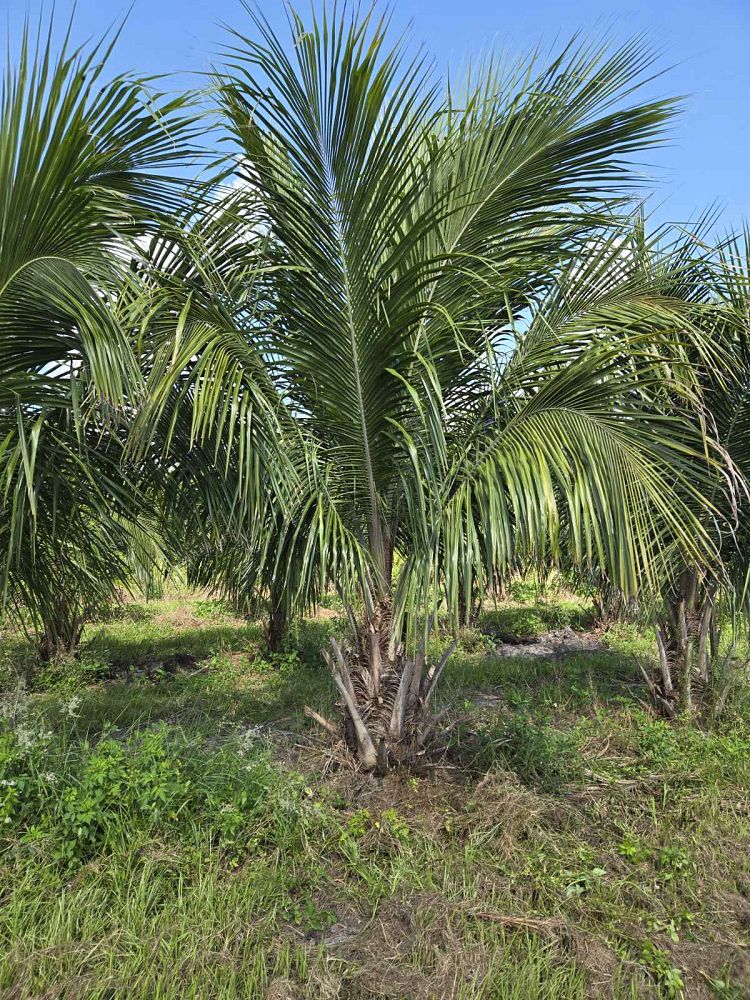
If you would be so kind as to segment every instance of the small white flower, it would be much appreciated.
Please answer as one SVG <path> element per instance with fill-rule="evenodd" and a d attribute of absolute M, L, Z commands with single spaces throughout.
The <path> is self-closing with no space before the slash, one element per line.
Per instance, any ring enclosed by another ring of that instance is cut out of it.
<path fill-rule="evenodd" d="M 263 735 L 262 729 L 258 726 L 250 726 L 242 735 L 239 740 L 238 753 L 240 756 L 244 756 L 250 751 L 252 747 Z"/>
<path fill-rule="evenodd" d="M 82 699 L 80 695 L 73 695 L 67 702 L 63 702 L 61 707 L 64 714 L 72 719 L 78 717 L 79 713 L 79 708 L 82 702 Z"/>
<path fill-rule="evenodd" d="M 36 745 L 37 739 L 37 734 L 28 725 L 21 724 L 16 727 L 16 737 L 18 745 L 21 750 L 30 750 Z"/>
<path fill-rule="evenodd" d="M 20 680 L 14 689 L 3 694 L 0 698 L 0 716 L 13 724 L 17 724 L 21 723 L 28 713 L 30 706 L 31 700 L 23 682 Z"/>
<path fill-rule="evenodd" d="M 279 794 L 278 802 L 278 806 L 281 811 L 292 814 L 298 812 L 301 804 L 294 798 L 285 793 Z"/>
<path fill-rule="evenodd" d="M 15 733 L 18 746 L 22 751 L 30 751 L 49 742 L 53 735 L 52 731 L 36 730 L 31 726 L 24 724 L 18 724 L 15 729 Z"/>

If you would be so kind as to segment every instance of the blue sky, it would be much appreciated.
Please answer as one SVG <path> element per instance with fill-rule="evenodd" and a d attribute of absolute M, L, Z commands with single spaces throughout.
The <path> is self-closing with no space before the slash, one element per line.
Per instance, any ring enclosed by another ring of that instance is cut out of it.
<path fill-rule="evenodd" d="M 493 46 L 518 54 L 541 42 L 549 45 L 569 38 L 575 31 L 594 32 L 609 31 L 618 39 L 642 32 L 664 52 L 659 64 L 670 70 L 651 87 L 654 95 L 686 95 L 685 111 L 674 128 L 670 146 L 648 153 L 647 173 L 654 178 L 651 211 L 658 220 L 685 222 L 716 201 L 722 209 L 721 227 L 733 228 L 750 219 L 750 0 L 654 0 L 650 3 L 606 0 L 524 0 L 504 3 L 488 0 L 392 0 L 396 29 L 411 24 L 413 37 L 433 52 L 441 66 L 460 69 L 469 59 Z M 175 87 L 190 80 L 190 75 L 208 69 L 222 46 L 222 22 L 249 28 L 249 21 L 238 0 L 135 0 L 115 55 L 112 68 L 149 73 L 176 73 Z M 98 36 L 127 11 L 130 4 L 115 0 L 80 0 L 75 4 L 74 33 L 76 41 Z M 7 0 L 7 17 L 0 19 L 0 34 L 17 38 L 27 13 L 36 21 L 40 10 L 52 8 L 35 0 Z M 281 0 L 262 0 L 262 7 L 273 23 L 281 24 L 284 18 Z M 73 10 L 72 0 L 56 0 L 57 21 L 64 22 Z M 300 0 L 299 7 L 305 10 L 309 0 Z"/>

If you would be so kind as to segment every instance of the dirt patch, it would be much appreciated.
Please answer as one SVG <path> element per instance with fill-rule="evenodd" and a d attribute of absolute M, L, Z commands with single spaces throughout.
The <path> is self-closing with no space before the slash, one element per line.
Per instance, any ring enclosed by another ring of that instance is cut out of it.
<path fill-rule="evenodd" d="M 456 986 L 470 977 L 481 979 L 486 971 L 488 958 L 481 947 L 467 943 L 457 931 L 446 910 L 446 903 L 436 896 L 425 894 L 402 899 L 391 898 L 384 901 L 362 932 L 334 951 L 335 956 L 346 960 L 356 971 L 354 980 L 362 989 L 353 995 L 395 998 L 409 997 L 413 1000 L 432 1000 L 439 997 L 449 998 L 456 995 Z"/>
<path fill-rule="evenodd" d="M 717 980 L 728 980 L 731 984 L 750 983 L 750 951 L 733 943 L 722 941 L 691 941 L 684 939 L 677 943 L 665 942 L 665 946 L 670 952 L 672 961 L 682 971 L 685 984 L 685 993 L 687 1000 L 714 1000 L 718 993 L 711 983 Z"/>
<path fill-rule="evenodd" d="M 725 890 L 716 896 L 716 911 L 731 919 L 741 933 L 747 938 L 750 933 L 750 904 L 744 893 Z"/>
<path fill-rule="evenodd" d="M 497 642 L 489 654 L 500 658 L 531 657 L 557 659 L 573 654 L 602 652 L 607 648 L 597 633 L 582 633 L 567 627 L 543 633 L 533 638 L 524 638 Z"/>
<path fill-rule="evenodd" d="M 455 997 L 467 983 L 478 987 L 503 960 L 508 941 L 506 934 L 534 935 L 542 939 L 563 958 L 571 958 L 587 977 L 587 995 L 592 1000 L 615 996 L 611 990 L 619 960 L 607 945 L 560 919 L 520 913 L 505 913 L 467 901 L 452 901 L 437 893 L 421 893 L 412 896 L 386 899 L 367 922 L 347 920 L 333 925 L 321 941 L 331 959 L 346 961 L 348 967 L 346 993 L 333 995 L 352 997 L 409 998 L 413 1000 L 434 1000 Z M 648 980 L 644 975 L 640 996 L 651 996 Z M 280 982 L 278 998 L 296 995 L 281 992 Z"/>
<path fill-rule="evenodd" d="M 278 977 L 271 982 L 265 996 L 265 1000 L 309 1000 L 313 997 L 317 1000 L 340 1000 L 344 995 L 342 991 L 342 978 L 334 969 L 323 967 L 314 967 L 310 974 L 310 980 L 306 988 L 302 988 L 287 977 Z"/>
<path fill-rule="evenodd" d="M 179 652 L 164 657 L 146 656 L 136 660 L 115 660 L 111 662 L 105 681 L 120 681 L 133 682 L 145 680 L 156 681 L 180 674 L 189 674 L 201 669 L 199 660 L 190 654 Z"/>
<path fill-rule="evenodd" d="M 266 996 L 267 1000 L 301 1000 L 302 995 L 298 986 L 287 977 L 278 977 L 270 983 Z"/>
<path fill-rule="evenodd" d="M 685 983 L 687 1000 L 708 1000 L 718 995 L 711 982 L 722 980 L 731 984 L 735 990 L 750 983 L 750 948 L 747 931 L 750 926 L 750 908 L 741 893 L 719 889 L 711 899 L 711 912 L 715 919 L 720 917 L 722 921 L 705 930 L 705 938 L 702 933 L 681 935 L 679 942 L 673 942 L 663 935 L 658 945 L 670 954 L 671 961 L 681 970 Z"/>
<path fill-rule="evenodd" d="M 341 619 L 344 615 L 344 611 L 318 606 L 320 607 L 315 608 L 314 613 L 309 616 L 312 620 L 321 621 L 331 621 Z"/>
<path fill-rule="evenodd" d="M 486 773 L 479 780 L 465 769 L 446 765 L 436 767 L 418 779 L 408 773 L 394 772 L 381 778 L 355 771 L 340 770 L 324 775 L 305 770 L 316 783 L 324 798 L 346 814 L 366 808 L 374 819 L 393 811 L 411 828 L 433 839 L 459 840 L 490 831 L 498 851 L 512 850 L 519 841 L 532 837 L 542 823 L 552 830 L 581 821 L 580 810 L 559 797 L 540 793 L 523 785 L 513 773 L 494 770 Z M 387 823 L 365 834 L 363 847 L 375 848 L 388 838 Z"/>

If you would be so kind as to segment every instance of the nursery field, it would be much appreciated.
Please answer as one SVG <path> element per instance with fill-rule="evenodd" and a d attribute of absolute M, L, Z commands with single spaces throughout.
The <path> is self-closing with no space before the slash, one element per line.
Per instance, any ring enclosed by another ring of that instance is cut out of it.
<path fill-rule="evenodd" d="M 261 625 L 236 618 L 227 606 L 204 595 L 177 594 L 151 603 L 130 603 L 86 631 L 80 658 L 34 670 L 23 636 L 5 631 L 2 648 L 5 723 L 0 738 L 2 849 L 0 856 L 0 997 L 7 998 L 386 998 L 409 1000 L 437 998 L 742 998 L 750 992 L 750 730 L 742 697 L 732 697 L 720 722 L 704 727 L 659 721 L 645 704 L 640 666 L 654 656 L 650 636 L 624 624 L 594 630 L 591 608 L 560 595 L 544 598 L 523 588 L 463 633 L 438 694 L 449 734 L 411 768 L 379 778 L 358 770 L 351 756 L 304 716 L 305 704 L 336 719 L 336 692 L 318 651 L 346 622 L 334 605 L 295 626 L 282 653 L 265 654 Z M 540 638 L 553 653 L 530 646 L 507 656 L 507 639 Z"/>
<path fill-rule="evenodd" d="M 331 2 L 210 5 L 216 38 L 167 19 L 169 43 L 154 45 L 156 24 L 112 7 L 104 36 L 87 26 L 87 11 L 31 2 L 31 9 L 8 23 L 0 101 L 0 1000 L 739 1000 L 750 993 L 750 224 L 718 215 L 724 189 L 707 169 L 693 210 L 663 215 L 681 170 L 659 185 L 658 148 L 675 139 L 685 102 L 669 74 L 694 58 L 665 30 L 628 35 L 606 21 L 563 38 L 561 22 L 530 15 L 518 52 L 505 51 L 508 18 L 488 7 L 481 50 L 450 62 L 411 29 L 391 4 Z M 747 133 L 734 73 L 735 107 L 710 116 L 733 138 Z M 702 143 L 719 169 L 745 160 L 714 135 Z M 167 71 L 181 33 L 191 40 L 178 74 Z"/>

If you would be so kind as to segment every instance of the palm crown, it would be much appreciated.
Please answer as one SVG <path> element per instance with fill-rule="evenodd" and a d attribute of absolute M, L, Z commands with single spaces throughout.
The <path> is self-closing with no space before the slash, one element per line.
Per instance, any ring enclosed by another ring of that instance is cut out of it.
<path fill-rule="evenodd" d="M 637 300 L 655 292 L 646 275 L 606 301 L 600 271 L 610 266 L 617 240 L 605 235 L 592 242 L 592 225 L 601 222 L 604 202 L 625 184 L 624 154 L 655 140 L 672 107 L 665 103 L 618 106 L 649 61 L 636 44 L 605 57 L 600 50 L 570 50 L 544 71 L 524 65 L 505 75 L 490 66 L 459 106 L 450 95 L 440 98 L 421 62 L 404 63 L 401 50 L 385 51 L 383 25 L 367 19 L 304 26 L 295 18 L 292 57 L 259 18 L 263 44 L 239 37 L 220 90 L 226 119 L 242 150 L 241 171 L 247 185 L 242 223 L 247 233 L 246 261 L 264 259 L 253 273 L 255 310 L 247 310 L 247 296 L 232 317 L 182 315 L 179 358 L 167 373 L 191 385 L 197 423 L 221 412 L 223 433 L 245 411 L 205 385 L 217 382 L 212 364 L 231 355 L 233 368 L 222 367 L 229 393 L 244 373 L 247 393 L 283 440 L 292 472 L 288 523 L 307 553 L 297 562 L 336 568 L 330 559 L 353 560 L 371 597 L 389 589 L 392 552 L 436 552 L 452 545 L 468 573 L 510 560 L 519 545 L 551 545 L 561 510 L 575 517 L 574 533 L 605 548 L 614 517 L 628 518 L 628 501 L 659 506 L 662 486 L 650 493 L 649 471 L 670 458 L 666 434 L 648 443 L 648 416 L 626 400 L 634 384 L 623 370 L 623 351 L 634 374 L 645 321 Z M 609 567 L 627 589 L 648 561 L 633 544 L 627 552 L 608 551 Z M 667 330 L 684 321 L 665 302 L 649 322 Z M 238 277 L 237 257 L 223 247 L 214 269 Z M 625 337 L 592 337 L 592 331 L 616 318 Z M 581 478 L 599 446 L 602 463 L 583 494 Z M 206 241 L 200 241 L 205 263 L 192 302 L 206 293 Z M 265 296 L 272 303 L 273 321 L 259 319 L 257 302 Z M 242 196 L 233 196 L 227 226 L 237 225 Z M 482 522 L 482 542 L 466 535 Z M 214 301 L 226 291 L 220 280 L 211 295 Z M 321 530 L 331 547 L 320 551 Z"/>

